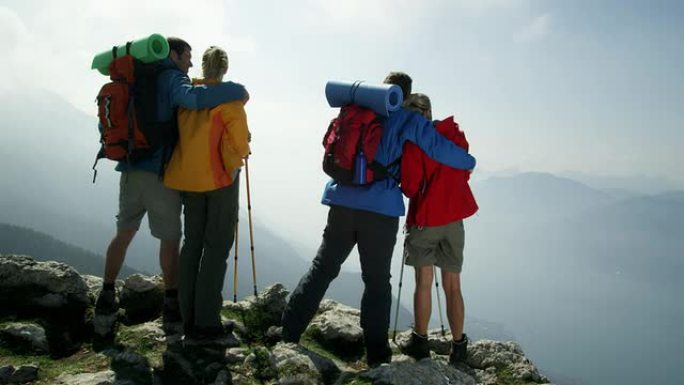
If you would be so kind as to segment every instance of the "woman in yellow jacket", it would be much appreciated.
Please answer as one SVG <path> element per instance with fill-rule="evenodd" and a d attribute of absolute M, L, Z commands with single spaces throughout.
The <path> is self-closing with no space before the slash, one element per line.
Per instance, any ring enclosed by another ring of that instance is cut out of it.
<path fill-rule="evenodd" d="M 197 110 L 178 109 L 179 140 L 165 173 L 164 182 L 167 187 L 181 191 L 184 207 L 184 241 L 180 256 L 178 289 L 185 334 L 188 341 L 213 342 L 225 335 L 219 315 L 222 304 L 221 290 L 223 286 L 229 252 L 233 244 L 238 215 L 239 187 L 239 172 L 245 158 L 249 153 L 248 139 L 249 135 L 243 101 L 233 101 L 211 109 Z M 228 69 L 228 58 L 226 52 L 218 47 L 211 47 L 205 51 L 202 59 L 203 79 L 194 79 L 193 83 L 211 85 L 221 82 Z"/>

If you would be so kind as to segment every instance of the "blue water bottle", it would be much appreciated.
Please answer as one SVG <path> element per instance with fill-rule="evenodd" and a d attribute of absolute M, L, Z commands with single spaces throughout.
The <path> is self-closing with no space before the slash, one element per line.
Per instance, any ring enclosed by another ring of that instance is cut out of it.
<path fill-rule="evenodd" d="M 358 185 L 362 185 L 366 183 L 367 160 L 362 150 L 356 155 L 355 159 L 354 174 L 353 183 Z"/>

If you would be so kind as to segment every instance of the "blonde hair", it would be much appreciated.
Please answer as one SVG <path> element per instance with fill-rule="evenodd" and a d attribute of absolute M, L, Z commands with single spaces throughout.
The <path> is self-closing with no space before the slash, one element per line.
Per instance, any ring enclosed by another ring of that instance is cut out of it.
<path fill-rule="evenodd" d="M 424 94 L 420 93 L 415 93 L 410 95 L 404 102 L 403 105 L 406 109 L 417 112 L 424 116 L 427 120 L 432 120 L 431 102 L 428 96 Z"/>
<path fill-rule="evenodd" d="M 206 79 L 221 79 L 228 69 L 228 57 L 226 51 L 219 47 L 215 46 L 210 46 L 204 53 L 202 59 L 202 63 L 203 77 Z"/>

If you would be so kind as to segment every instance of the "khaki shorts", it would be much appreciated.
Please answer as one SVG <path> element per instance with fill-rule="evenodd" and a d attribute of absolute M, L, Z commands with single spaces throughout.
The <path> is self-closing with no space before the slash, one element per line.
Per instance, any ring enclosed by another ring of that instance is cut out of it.
<path fill-rule="evenodd" d="M 179 192 L 165 187 L 158 175 L 146 171 L 134 170 L 121 173 L 119 201 L 119 212 L 117 217 L 117 230 L 138 230 L 143 217 L 147 213 L 148 221 L 152 236 L 161 240 L 179 240 L 181 236 L 181 200 Z"/>
<path fill-rule="evenodd" d="M 463 260 L 464 242 L 465 235 L 463 221 L 459 220 L 442 226 L 418 227 L 413 226 L 408 228 L 404 246 L 405 263 L 410 266 L 419 267 L 435 265 L 446 271 L 460 273 L 462 269 Z"/>

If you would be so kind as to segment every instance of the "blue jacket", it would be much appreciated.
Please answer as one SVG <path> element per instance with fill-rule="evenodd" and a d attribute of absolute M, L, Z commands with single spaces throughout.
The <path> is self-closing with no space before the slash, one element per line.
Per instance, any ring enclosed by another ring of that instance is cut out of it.
<path fill-rule="evenodd" d="M 167 68 L 158 76 L 158 118 L 160 122 L 166 122 L 176 118 L 176 107 L 183 107 L 189 109 L 196 109 L 211 108 L 223 103 L 239 100 L 242 100 L 245 94 L 245 89 L 241 84 L 230 82 L 224 82 L 213 86 L 197 85 L 193 86 L 188 76 L 179 69 L 171 59 L 167 58 L 162 61 L 162 65 Z M 130 169 L 147 171 L 155 173 L 159 173 L 162 169 L 164 161 L 168 158 L 173 150 L 172 148 L 162 147 L 149 157 L 130 164 Z M 129 170 L 129 164 L 125 161 L 120 161 L 116 167 L 116 171 L 125 171 Z"/>
<path fill-rule="evenodd" d="M 413 142 L 431 158 L 439 162 L 454 168 L 469 170 L 475 169 L 476 160 L 464 150 L 442 136 L 436 131 L 432 123 L 416 113 L 402 108 L 390 114 L 383 123 L 383 135 L 376 154 L 375 160 L 383 164 L 387 165 L 398 159 L 402 154 L 404 144 L 407 140 Z M 397 182 L 390 177 L 364 186 L 341 185 L 332 180 L 327 183 L 322 198 L 322 203 L 326 205 L 334 205 L 374 212 L 394 217 L 403 216 L 405 212 L 405 208 L 402 194 Z M 400 168 L 398 164 L 390 167 L 389 171 L 395 176 L 400 177 Z"/>

